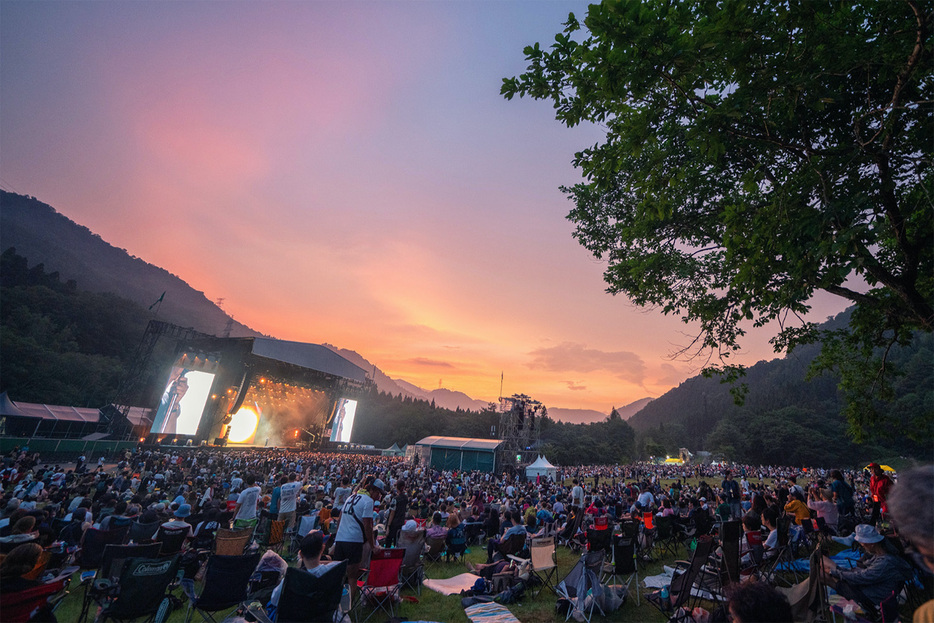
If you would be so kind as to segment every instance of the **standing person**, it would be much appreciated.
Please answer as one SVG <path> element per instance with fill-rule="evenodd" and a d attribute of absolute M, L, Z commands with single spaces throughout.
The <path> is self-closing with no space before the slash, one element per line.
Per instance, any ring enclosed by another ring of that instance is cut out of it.
<path fill-rule="evenodd" d="M 335 508 L 342 508 L 347 499 L 350 495 L 352 491 L 349 477 L 345 476 L 341 478 L 341 486 L 334 489 L 334 500 L 333 504 Z"/>
<path fill-rule="evenodd" d="M 406 485 L 406 481 L 400 478 L 395 483 L 396 489 L 396 493 L 390 504 L 390 512 L 387 523 L 388 525 L 386 547 L 390 548 L 394 546 L 398 539 L 399 534 L 406 519 L 406 513 L 409 503 L 408 497 L 405 492 Z"/>
<path fill-rule="evenodd" d="M 887 514 L 888 510 L 887 497 L 894 483 L 885 473 L 879 464 L 875 463 L 871 463 L 869 467 L 872 472 L 870 480 L 870 490 L 872 497 L 872 513 L 869 524 L 874 526 L 881 518 L 881 514 Z"/>
<path fill-rule="evenodd" d="M 368 544 L 373 552 L 380 550 L 376 542 L 373 526 L 373 514 L 374 502 L 382 498 L 385 487 L 384 483 L 379 479 L 368 476 L 364 481 L 364 486 L 355 494 L 349 497 L 341 510 L 333 551 L 333 558 L 338 561 L 347 560 L 347 575 L 350 585 L 352 603 L 356 587 L 356 583 L 359 576 L 364 544 Z"/>
<path fill-rule="evenodd" d="M 845 481 L 841 471 L 835 469 L 831 471 L 831 475 L 832 481 L 830 485 L 830 489 L 833 494 L 833 498 L 837 506 L 838 511 L 838 515 L 850 515 L 855 513 L 855 504 L 853 496 L 853 490 Z"/>
<path fill-rule="evenodd" d="M 725 473 L 725 478 L 721 484 L 724 494 L 724 502 L 729 505 L 731 518 L 737 520 L 742 517 L 741 496 L 740 489 L 738 483 L 733 480 L 732 471 L 728 470 Z"/>
<path fill-rule="evenodd" d="M 254 527 L 257 522 L 257 505 L 261 491 L 260 487 L 255 484 L 255 478 L 252 473 L 247 473 L 244 480 L 247 486 L 238 496 L 235 508 L 234 519 L 234 528 Z"/>
<path fill-rule="evenodd" d="M 572 505 L 576 505 L 580 508 L 583 508 L 584 500 L 584 491 L 576 478 L 573 481 L 574 486 L 571 493 L 572 497 Z"/>
<path fill-rule="evenodd" d="M 298 494 L 304 483 L 304 478 L 302 482 L 297 481 L 297 476 L 295 472 L 291 472 L 288 477 L 288 481 L 280 485 L 280 498 L 278 520 L 285 520 L 284 530 L 287 531 L 294 525 L 296 512 Z"/>

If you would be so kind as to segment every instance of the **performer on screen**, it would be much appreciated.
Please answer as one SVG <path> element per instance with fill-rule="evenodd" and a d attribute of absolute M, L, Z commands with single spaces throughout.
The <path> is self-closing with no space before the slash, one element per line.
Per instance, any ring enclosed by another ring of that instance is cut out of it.
<path fill-rule="evenodd" d="M 161 401 L 160 410 L 165 407 L 162 426 L 159 432 L 163 434 L 175 434 L 178 420 L 181 414 L 181 401 L 189 389 L 188 380 L 186 376 L 188 369 L 182 369 L 177 378 L 170 383 Z"/>
<path fill-rule="evenodd" d="M 337 416 L 337 420 L 335 423 L 335 435 L 332 441 L 343 441 L 342 436 L 343 427 L 344 423 L 344 419 L 346 415 L 345 407 L 346 403 L 343 399 L 340 403 L 341 405 Z"/>

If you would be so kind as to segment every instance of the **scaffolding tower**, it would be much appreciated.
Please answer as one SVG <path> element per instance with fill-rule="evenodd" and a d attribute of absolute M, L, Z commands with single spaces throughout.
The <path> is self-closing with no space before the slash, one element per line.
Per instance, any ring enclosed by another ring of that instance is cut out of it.
<path fill-rule="evenodd" d="M 501 458 L 500 465 L 507 466 L 516 466 L 528 463 L 532 460 L 539 440 L 541 416 L 545 408 L 543 404 L 524 394 L 515 394 L 510 397 L 500 397 L 500 414 L 499 437 L 504 443 L 500 446 Z"/>

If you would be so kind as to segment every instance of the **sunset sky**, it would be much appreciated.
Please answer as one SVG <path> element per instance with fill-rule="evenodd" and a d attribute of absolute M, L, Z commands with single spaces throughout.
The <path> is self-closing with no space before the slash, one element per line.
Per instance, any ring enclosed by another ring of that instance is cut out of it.
<path fill-rule="evenodd" d="M 587 4 L 571 2 L 40 2 L 0 2 L 0 181 L 6 190 L 33 195 L 120 248 L 178 275 L 249 327 L 278 338 L 321 343 L 356 350 L 388 374 L 431 390 L 441 385 L 488 401 L 503 393 L 526 393 L 552 407 L 608 409 L 662 393 L 698 372 L 703 363 L 670 358 L 694 336 L 689 325 L 606 294 L 602 266 L 572 239 L 572 224 L 564 218 L 572 205 L 557 188 L 580 180 L 570 163 L 575 151 L 601 140 L 599 127 L 567 129 L 556 122 L 550 104 L 528 100 L 505 101 L 499 94 L 502 78 L 524 71 L 523 47 L 538 41 L 548 46 L 571 10 L 583 18 Z M 770 329 L 752 335 L 740 360 L 746 364 L 772 357 Z M 822 300 L 812 315 L 819 320 L 844 308 L 838 300 Z"/>

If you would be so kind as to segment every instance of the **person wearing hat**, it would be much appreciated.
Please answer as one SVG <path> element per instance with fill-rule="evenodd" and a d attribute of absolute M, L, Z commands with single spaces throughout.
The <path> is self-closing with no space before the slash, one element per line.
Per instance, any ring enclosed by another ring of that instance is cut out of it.
<path fill-rule="evenodd" d="M 865 609 L 876 610 L 881 602 L 888 597 L 906 581 L 912 577 L 912 569 L 906 561 L 888 551 L 882 535 L 871 525 L 861 524 L 856 526 L 854 534 L 855 539 L 870 557 L 864 559 L 862 567 L 847 569 L 840 568 L 834 561 L 827 557 L 823 557 L 824 579 L 827 584 L 843 597 L 857 602 Z"/>
<path fill-rule="evenodd" d="M 368 545 L 374 553 L 380 549 L 375 539 L 373 519 L 374 502 L 381 499 L 386 489 L 383 481 L 372 476 L 367 476 L 361 489 L 345 501 L 340 513 L 340 521 L 337 527 L 333 552 L 333 559 L 337 561 L 348 560 L 347 576 L 350 581 L 351 601 L 353 601 L 357 578 L 359 577 L 364 545 Z"/>
<path fill-rule="evenodd" d="M 183 520 L 191 515 L 191 505 L 186 503 L 181 505 L 174 511 L 172 519 L 161 524 L 161 527 L 167 530 L 175 530 L 187 528 L 189 538 L 193 537 L 193 529 L 191 525 Z"/>

